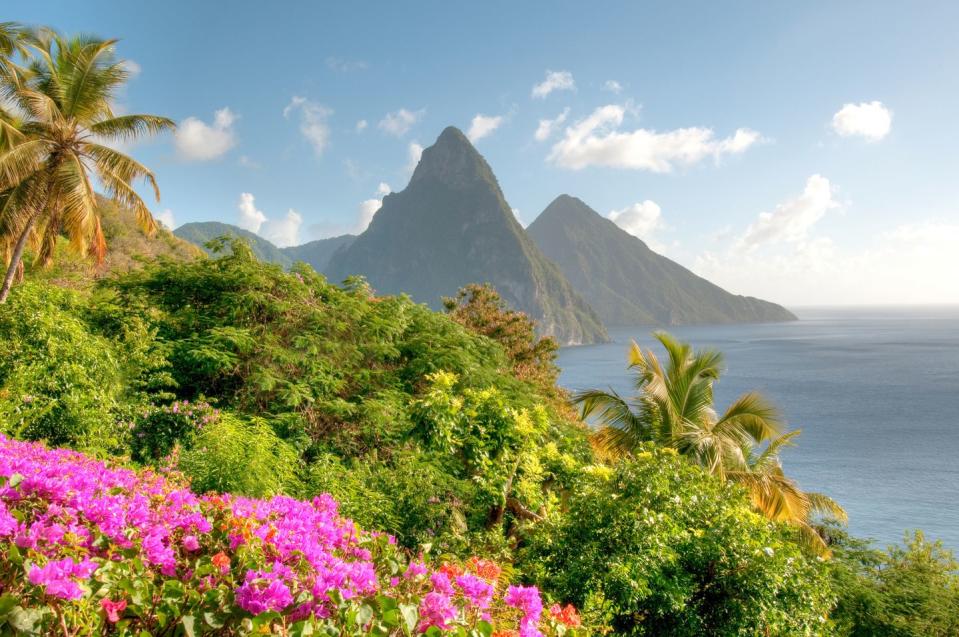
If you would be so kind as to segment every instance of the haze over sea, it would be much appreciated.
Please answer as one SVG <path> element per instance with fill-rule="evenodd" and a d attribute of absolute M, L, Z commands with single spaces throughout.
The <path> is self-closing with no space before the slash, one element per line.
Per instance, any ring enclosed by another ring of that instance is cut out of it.
<path fill-rule="evenodd" d="M 850 514 L 850 531 L 884 545 L 901 541 L 904 529 L 918 528 L 956 550 L 959 546 L 959 307 L 924 307 L 920 308 L 809 308 L 794 310 L 801 320 L 788 323 L 674 327 L 668 331 L 695 346 L 717 348 L 725 354 L 726 370 L 716 388 L 717 408 L 724 409 L 738 394 L 755 388 L 770 397 L 781 409 L 790 429 L 802 428 L 797 447 L 783 451 L 784 468 L 804 489 L 825 492 L 840 502 Z M 631 395 L 631 377 L 625 369 L 628 343 L 634 337 L 644 348 L 652 346 L 651 328 L 610 329 L 612 343 L 560 350 L 561 384 L 572 390 L 610 387 L 625 395 Z"/>

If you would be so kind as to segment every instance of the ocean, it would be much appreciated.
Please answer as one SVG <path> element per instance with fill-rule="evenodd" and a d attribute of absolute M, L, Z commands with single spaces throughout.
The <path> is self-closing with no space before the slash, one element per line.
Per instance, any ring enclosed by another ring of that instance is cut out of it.
<path fill-rule="evenodd" d="M 795 311 L 801 320 L 787 323 L 673 327 L 668 331 L 695 346 L 717 348 L 725 354 L 726 371 L 714 391 L 720 412 L 741 392 L 761 390 L 781 409 L 790 429 L 802 429 L 797 444 L 782 453 L 784 469 L 806 490 L 821 491 L 836 499 L 848 512 L 853 535 L 874 539 L 881 546 L 901 542 L 906 529 L 923 529 L 927 538 L 938 539 L 959 553 L 959 307 L 918 308 L 808 308 Z M 628 396 L 632 385 L 626 369 L 626 351 L 631 338 L 645 347 L 652 346 L 651 328 L 611 329 L 612 343 L 561 349 L 559 354 L 560 384 L 572 390 L 611 387 Z"/>

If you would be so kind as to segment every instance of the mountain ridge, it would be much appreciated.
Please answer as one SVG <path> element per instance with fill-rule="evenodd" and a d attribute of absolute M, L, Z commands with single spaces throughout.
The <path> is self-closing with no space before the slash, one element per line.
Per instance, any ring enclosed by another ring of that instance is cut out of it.
<path fill-rule="evenodd" d="M 432 146 L 425 150 L 405 190 L 387 195 L 367 229 L 349 246 L 333 255 L 326 273 L 333 281 L 362 273 L 377 291 L 384 294 L 407 293 L 414 299 L 439 309 L 443 296 L 451 296 L 468 283 L 491 283 L 512 307 L 525 312 L 537 321 L 540 333 L 556 337 L 562 345 L 601 342 L 609 338 L 595 311 L 578 295 L 557 267 L 542 254 L 515 218 L 488 163 L 457 128 L 447 127 Z"/>
<path fill-rule="evenodd" d="M 782 321 L 797 320 L 785 307 L 758 298 L 732 294 L 666 257 L 651 250 L 645 242 L 627 232 L 577 198 L 563 194 L 554 199 L 526 230 L 546 256 L 556 263 L 577 290 L 598 313 L 607 326 L 670 325 Z"/>

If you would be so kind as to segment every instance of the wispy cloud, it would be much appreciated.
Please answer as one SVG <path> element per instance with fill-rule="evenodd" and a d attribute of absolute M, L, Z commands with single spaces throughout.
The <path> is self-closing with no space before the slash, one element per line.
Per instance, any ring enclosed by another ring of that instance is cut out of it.
<path fill-rule="evenodd" d="M 325 59 L 325 63 L 328 68 L 336 72 L 345 73 L 365 70 L 369 68 L 369 64 L 365 61 L 361 60 L 350 60 L 332 56 Z"/>
<path fill-rule="evenodd" d="M 575 90 L 575 82 L 572 74 L 568 71 L 555 71 L 547 70 L 545 79 L 541 82 L 533 86 L 531 93 L 531 97 L 541 99 L 546 97 L 554 91 L 564 91 Z"/>
<path fill-rule="evenodd" d="M 294 96 L 289 104 L 283 109 L 283 117 L 289 119 L 292 114 L 299 112 L 300 132 L 313 148 L 317 156 L 321 155 L 328 145 L 330 134 L 330 129 L 327 123 L 327 119 L 334 111 L 318 103 L 300 96 Z"/>
<path fill-rule="evenodd" d="M 385 132 L 396 137 L 402 137 L 419 121 L 420 121 L 425 113 L 425 109 L 414 111 L 402 108 L 397 111 L 386 114 L 382 120 L 378 123 L 378 127 Z"/>
<path fill-rule="evenodd" d="M 538 141 L 544 141 L 551 137 L 556 130 L 565 122 L 571 109 L 567 107 L 556 117 L 552 119 L 540 119 L 536 130 L 533 137 Z"/>
<path fill-rule="evenodd" d="M 471 121 L 471 125 L 467 133 L 467 137 L 474 143 L 492 133 L 504 122 L 504 116 L 489 116 L 481 114 L 477 114 Z"/>

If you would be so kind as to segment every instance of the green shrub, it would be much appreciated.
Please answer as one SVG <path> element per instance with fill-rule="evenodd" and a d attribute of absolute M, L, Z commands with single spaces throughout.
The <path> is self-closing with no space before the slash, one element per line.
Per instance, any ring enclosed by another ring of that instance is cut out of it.
<path fill-rule="evenodd" d="M 582 606 L 590 620 L 609 625 L 619 635 L 825 635 L 832 596 L 824 570 L 818 561 L 806 558 L 780 529 L 752 511 L 744 494 L 737 488 L 722 483 L 668 450 L 650 449 L 613 467 L 598 467 L 584 475 L 580 488 L 570 497 L 568 511 L 536 529 L 521 558 L 525 572 L 556 596 Z"/>
<path fill-rule="evenodd" d="M 869 543 L 849 537 L 840 529 L 831 529 L 835 557 L 830 564 L 835 590 L 840 594 L 833 618 L 837 627 L 837 634 L 843 637 L 945 637 L 959 634 L 959 566 L 952 552 L 944 548 L 941 542 L 930 542 L 919 532 L 905 538 L 904 545 L 891 547 L 886 551 L 875 550 Z"/>
<path fill-rule="evenodd" d="M 150 407 L 137 419 L 131 434 L 130 445 L 134 459 L 141 462 L 154 462 L 170 454 L 176 444 L 191 448 L 204 427 L 217 419 L 220 413 L 206 402 L 192 402 L 184 400 L 174 402 L 168 405 Z"/>
<path fill-rule="evenodd" d="M 196 433 L 191 447 L 181 452 L 177 465 L 190 479 L 193 490 L 200 493 L 211 491 L 236 493 L 253 497 L 264 497 L 282 493 L 295 494 L 300 491 L 298 476 L 299 458 L 295 449 L 276 435 L 270 426 L 260 419 L 246 419 L 228 412 L 223 412 Z"/>
<path fill-rule="evenodd" d="M 13 436 L 33 440 L 45 440 L 54 445 L 66 445 L 87 450 L 116 450 L 125 439 L 129 426 L 121 422 L 125 389 L 123 370 L 113 342 L 91 332 L 81 317 L 83 300 L 79 294 L 47 285 L 25 283 L 16 287 L 6 303 L 0 306 L 0 408 L 0 427 Z"/>

